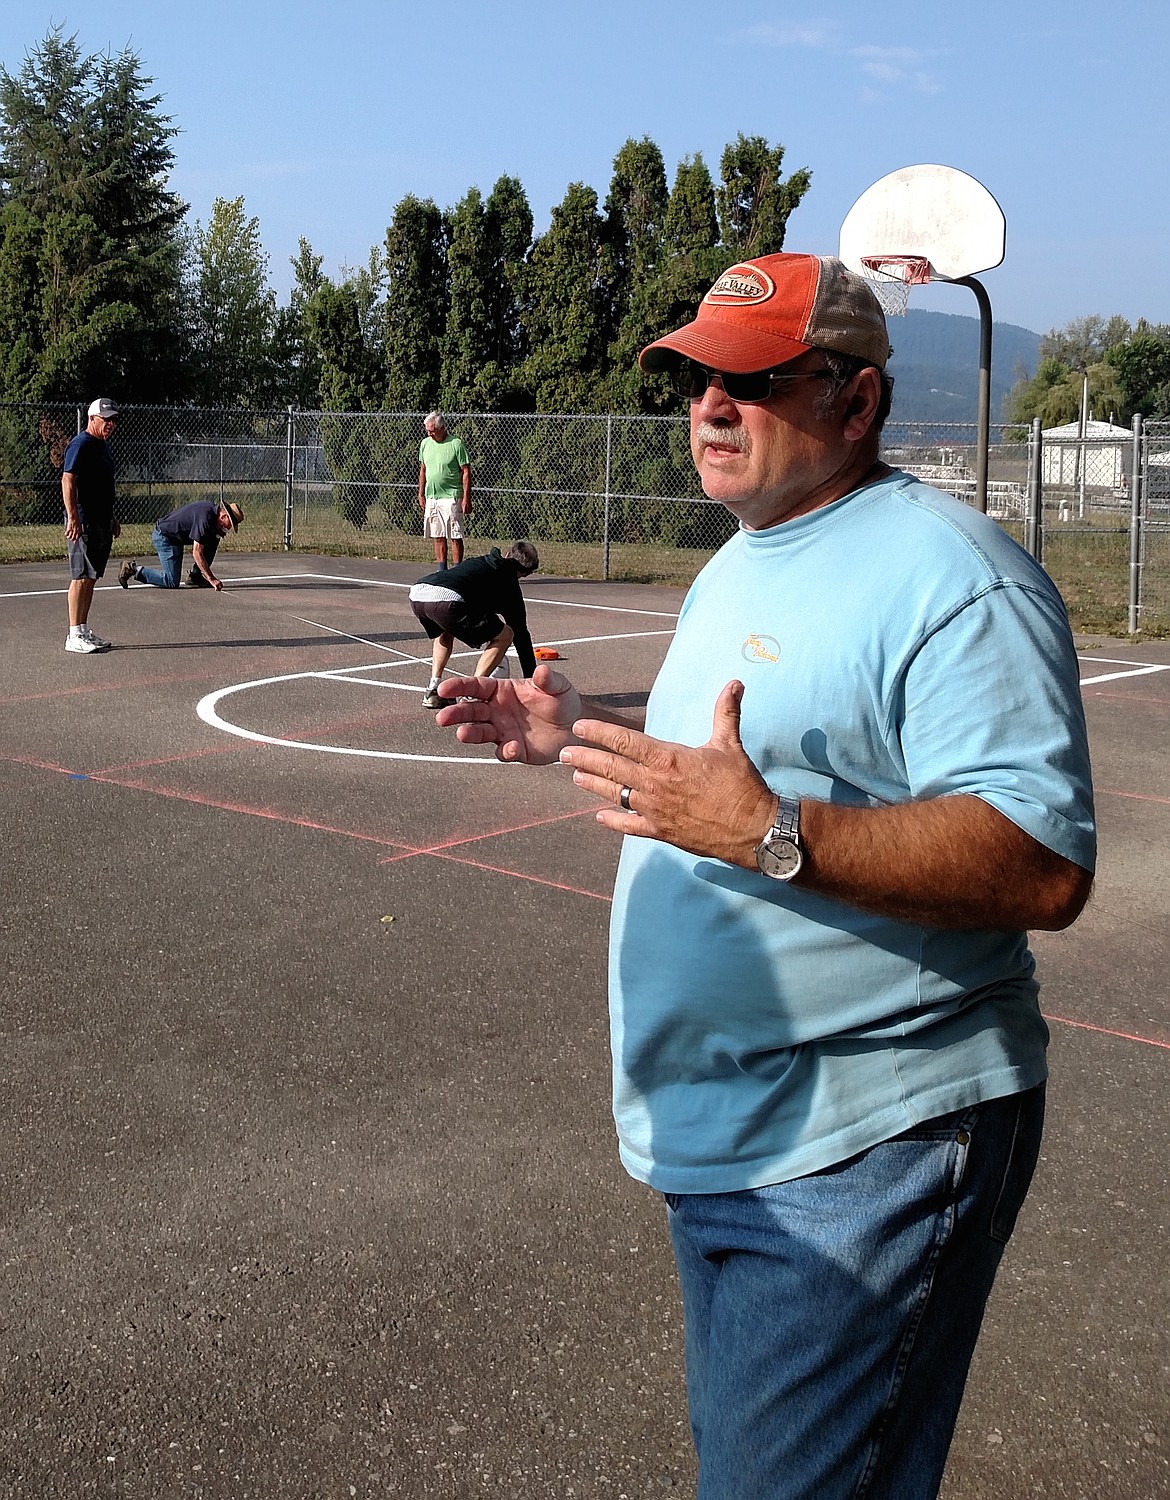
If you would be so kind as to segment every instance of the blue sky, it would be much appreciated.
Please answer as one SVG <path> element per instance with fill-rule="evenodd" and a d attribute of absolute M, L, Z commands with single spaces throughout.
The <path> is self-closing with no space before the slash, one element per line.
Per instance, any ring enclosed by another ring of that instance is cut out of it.
<path fill-rule="evenodd" d="M 205 223 L 214 198 L 241 196 L 259 221 L 274 286 L 284 299 L 298 236 L 306 235 L 330 272 L 363 263 L 407 191 L 451 206 L 474 184 L 486 192 L 503 172 L 521 178 L 540 230 L 571 181 L 588 182 L 604 199 L 614 155 L 626 138 L 649 135 L 664 153 L 669 181 L 680 158 L 700 150 L 716 177 L 722 149 L 740 130 L 786 146 L 785 169 L 810 168 L 813 187 L 790 221 L 786 249 L 835 253 L 841 220 L 863 189 L 895 168 L 926 161 L 958 167 L 982 181 L 1000 201 L 1009 223 L 1005 264 L 983 277 L 997 318 L 1043 332 L 1089 312 L 1170 323 L 1166 80 L 1170 10 L 1163 0 L 1114 0 L 1108 7 L 1079 0 L 983 0 L 980 5 L 824 2 L 819 10 L 781 0 L 734 7 L 684 0 L 451 0 L 435 6 L 371 0 L 235 0 L 173 5 L 161 0 L 112 0 L 104 6 L 25 0 L 0 11 L 0 61 L 13 73 L 51 24 L 61 23 L 88 52 L 134 48 L 180 129 L 172 185 Z M 913 305 L 975 315 L 974 299 L 964 289 L 935 286 L 915 294 Z"/>

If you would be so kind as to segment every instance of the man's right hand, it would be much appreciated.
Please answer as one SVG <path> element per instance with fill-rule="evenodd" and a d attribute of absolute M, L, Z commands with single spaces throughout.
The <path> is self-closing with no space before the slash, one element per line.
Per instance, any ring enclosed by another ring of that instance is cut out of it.
<path fill-rule="evenodd" d="M 571 727 L 583 714 L 582 699 L 570 680 L 542 663 L 531 679 L 455 678 L 444 681 L 438 689 L 441 698 L 467 697 L 474 701 L 450 703 L 439 711 L 435 720 L 442 727 L 456 726 L 457 739 L 466 744 L 495 744 L 497 760 L 530 764 L 546 764 L 556 762 L 562 749 L 577 742 Z"/>

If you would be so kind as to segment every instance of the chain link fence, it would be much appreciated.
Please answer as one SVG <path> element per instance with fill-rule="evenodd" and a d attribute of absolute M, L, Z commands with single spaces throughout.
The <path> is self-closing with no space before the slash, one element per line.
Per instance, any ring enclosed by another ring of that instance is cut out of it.
<path fill-rule="evenodd" d="M 433 551 L 421 534 L 417 454 L 423 414 L 130 407 L 123 411 L 113 440 L 123 534 L 115 548 L 119 556 L 149 556 L 153 521 L 195 499 L 236 500 L 247 513 L 241 544 L 257 550 L 284 549 L 428 561 Z M 474 484 L 469 546 L 472 551 L 526 536 L 538 545 L 545 571 L 622 580 L 686 584 L 736 527 L 723 507 L 703 497 L 692 465 L 686 418 L 462 413 L 447 420 L 468 447 Z M 1138 440 L 1135 495 L 1134 438 L 1130 430 L 1094 423 L 1086 434 L 1043 433 L 1039 454 L 1028 426 L 995 426 L 990 434 L 988 512 L 1043 561 L 1067 599 L 1075 624 L 1087 631 L 1170 631 L 1170 422 L 1146 424 Z M 0 560 L 62 555 L 60 474 L 65 447 L 86 422 L 84 407 L 0 404 Z M 883 436 L 884 458 L 970 503 L 975 499 L 976 426 L 890 420 Z"/>

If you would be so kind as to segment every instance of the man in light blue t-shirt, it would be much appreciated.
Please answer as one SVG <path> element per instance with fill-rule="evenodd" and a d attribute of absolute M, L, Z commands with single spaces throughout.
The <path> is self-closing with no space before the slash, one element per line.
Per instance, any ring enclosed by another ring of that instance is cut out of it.
<path fill-rule="evenodd" d="M 879 434 L 891 401 L 886 323 L 869 286 L 834 259 L 780 253 L 730 268 L 704 298 L 695 321 L 642 351 L 643 369 L 668 372 L 690 404 L 692 453 L 706 493 L 737 516 L 741 528 L 695 580 L 640 727 L 581 699 L 568 680 L 542 665 L 531 682 L 449 679 L 438 719 L 470 743 L 495 743 L 500 759 L 571 765 L 576 784 L 603 799 L 598 821 L 625 835 L 612 913 L 610 987 L 615 1114 L 624 1166 L 664 1195 L 684 1298 L 689 1408 L 699 1460 L 699 1500 L 930 1500 L 937 1492 L 984 1306 L 1040 1149 L 1047 1038 L 1026 931 L 1068 926 L 1088 899 L 1095 853 L 1091 782 L 1076 659 L 1065 610 L 1047 575 L 988 518 L 881 462 Z"/>

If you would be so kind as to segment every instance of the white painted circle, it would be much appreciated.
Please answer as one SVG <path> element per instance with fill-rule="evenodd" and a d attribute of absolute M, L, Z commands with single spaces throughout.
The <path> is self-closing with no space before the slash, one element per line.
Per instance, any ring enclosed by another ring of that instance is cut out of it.
<path fill-rule="evenodd" d="M 494 755 L 443 755 L 367 749 L 310 742 L 302 742 L 246 729 L 223 718 L 216 710 L 221 700 L 234 694 L 269 685 L 308 678 L 328 679 L 331 674 L 327 672 L 307 671 L 254 680 L 224 687 L 204 696 L 195 707 L 198 717 L 210 726 L 232 735 L 255 742 L 303 750 L 370 758 L 486 766 L 502 766 L 512 764 L 497 760 Z"/>

